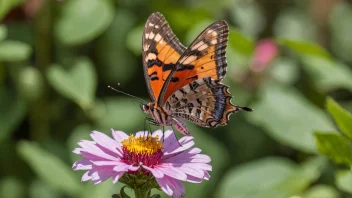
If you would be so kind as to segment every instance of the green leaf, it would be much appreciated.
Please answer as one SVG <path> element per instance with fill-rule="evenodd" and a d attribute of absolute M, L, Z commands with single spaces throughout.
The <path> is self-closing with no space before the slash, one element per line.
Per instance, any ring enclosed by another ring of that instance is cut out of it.
<path fill-rule="evenodd" d="M 317 44 L 312 42 L 304 41 L 293 40 L 283 39 L 278 39 L 278 43 L 291 49 L 300 55 L 306 55 L 315 56 L 323 58 L 330 60 L 332 58 L 331 57 L 327 51 L 323 48 Z"/>
<path fill-rule="evenodd" d="M 144 121 L 145 115 L 140 109 L 138 103 L 133 102 L 129 101 L 131 100 L 118 98 L 107 98 L 103 100 L 104 105 L 100 107 L 104 113 L 101 117 L 96 120 L 99 127 L 97 128 L 103 127 L 106 129 L 110 129 L 112 128 L 116 130 L 120 130 L 128 132 L 128 133 L 135 132 L 134 130 L 138 130 L 142 131 L 144 126 Z"/>
<path fill-rule="evenodd" d="M 247 56 L 251 56 L 253 53 L 255 45 L 253 41 L 254 40 L 252 40 L 241 33 L 236 29 L 234 28 L 230 28 L 229 41 L 229 46 L 235 50 L 243 55 Z"/>
<path fill-rule="evenodd" d="M 352 165 L 352 154 L 351 143 L 348 139 L 343 136 L 339 134 L 329 134 L 318 132 L 315 133 L 317 145 L 320 152 L 328 157 L 337 163 Z"/>
<path fill-rule="evenodd" d="M 23 61 L 28 59 L 32 52 L 32 51 L 31 47 L 27 44 L 19 41 L 8 40 L 4 40 L 6 41 L 0 42 L 0 61 L 5 61 L 12 62 Z"/>
<path fill-rule="evenodd" d="M 241 165 L 233 169 L 226 174 L 220 185 L 219 193 L 221 198 L 223 197 L 240 198 L 259 198 L 257 197 L 266 198 L 286 198 L 301 192 L 305 189 L 317 178 L 316 175 L 304 174 L 307 172 L 302 170 L 300 167 L 287 160 L 280 158 L 267 158 Z M 312 169 L 317 168 L 314 166 L 309 167 Z"/>
<path fill-rule="evenodd" d="M 94 130 L 91 126 L 87 125 L 80 125 L 75 127 L 67 141 L 67 146 L 69 151 L 73 151 L 75 148 L 79 147 L 77 143 L 82 140 L 91 140 L 90 133 Z M 82 157 L 72 152 L 70 152 L 70 154 L 71 162 L 73 163 L 81 159 Z M 108 135 L 111 136 L 111 135 L 112 134 Z"/>
<path fill-rule="evenodd" d="M 130 32 L 127 36 L 127 46 L 135 55 L 139 56 L 141 54 L 142 50 L 142 45 L 141 47 L 142 40 L 142 36 L 144 28 L 144 26 L 139 26 L 130 31 Z"/>
<path fill-rule="evenodd" d="M 351 170 L 341 170 L 337 172 L 335 176 L 336 180 L 336 184 L 338 188 L 339 189 L 341 190 L 349 193 L 352 194 L 352 187 L 351 189 L 352 183 L 352 174 Z"/>
<path fill-rule="evenodd" d="M 95 198 L 99 197 L 103 198 L 107 198 L 111 197 L 114 193 L 116 193 L 122 188 L 124 184 L 118 182 L 115 184 L 108 180 L 107 182 L 100 183 L 99 185 L 95 185 L 90 182 L 85 184 L 84 187 L 85 187 L 83 191 L 80 195 L 79 197 L 82 198 Z"/>
<path fill-rule="evenodd" d="M 289 89 L 275 85 L 268 85 L 264 87 L 259 95 L 258 101 L 251 106 L 254 110 L 254 112 L 249 114 L 245 114 L 247 119 L 254 124 L 264 127 L 268 134 L 282 144 L 287 145 L 302 151 L 310 153 L 316 152 L 315 139 L 312 131 L 316 130 L 333 131 L 334 127 L 332 122 L 328 118 L 323 111 L 319 109 L 304 98 L 299 92 L 294 89 Z"/>
<path fill-rule="evenodd" d="M 3 177 L 0 181 L 0 197 L 19 198 L 25 197 L 25 187 L 23 183 L 19 180 L 15 178 L 9 177 Z"/>
<path fill-rule="evenodd" d="M 24 0 L 1 0 L 0 3 L 0 22 L 2 19 L 8 12 L 9 11 L 13 8 L 24 2 Z"/>
<path fill-rule="evenodd" d="M 320 185 L 313 186 L 313 187 L 308 190 L 308 191 L 303 194 L 302 198 L 340 198 L 339 192 L 334 188 L 330 186 L 326 185 L 324 185 L 320 184 Z"/>
<path fill-rule="evenodd" d="M 59 19 L 55 27 L 56 33 L 57 38 L 65 44 L 70 45 L 74 45 L 83 44 L 88 42 L 97 37 L 108 28 L 114 17 L 114 10 L 112 5 L 109 1 L 105 0 L 73 0 L 65 3 L 62 11 L 62 15 Z"/>
<path fill-rule="evenodd" d="M 352 140 L 352 114 L 343 108 L 331 98 L 327 98 L 327 104 L 326 102 L 327 108 L 330 114 L 334 119 L 337 125 L 342 132 L 348 137 Z"/>
<path fill-rule="evenodd" d="M 343 64 L 333 61 L 327 60 L 323 58 L 310 56 L 303 56 L 302 60 L 304 68 L 311 77 L 316 85 L 321 91 L 327 92 L 335 90 L 340 88 L 344 88 L 352 91 L 352 72 L 349 67 Z"/>
<path fill-rule="evenodd" d="M 72 100 L 79 105 L 82 109 L 87 110 L 92 107 L 95 99 L 95 92 L 97 84 L 97 79 L 92 62 L 86 58 L 79 58 L 71 70 L 69 71 L 64 71 L 64 69 L 58 65 L 54 65 L 48 69 L 47 76 L 49 82 L 59 93 L 68 98 Z"/>
<path fill-rule="evenodd" d="M 0 125 L 1 129 L 0 136 L 0 144 L 4 141 L 8 138 L 17 126 L 24 118 L 26 114 L 26 106 L 24 102 L 12 92 L 5 89 L 0 89 L 0 115 L 7 115 L 5 116 L 0 116 Z"/>
<path fill-rule="evenodd" d="M 299 75 L 299 67 L 297 67 L 297 62 L 292 59 L 285 57 L 277 57 L 279 58 L 275 58 L 274 62 L 272 63 L 271 64 L 269 72 L 270 72 L 271 77 L 280 82 L 284 84 L 292 84 L 298 79 Z"/>
<path fill-rule="evenodd" d="M 34 180 L 31 184 L 29 188 L 29 193 L 31 198 L 59 198 L 59 197 L 55 191 L 46 183 L 42 181 L 36 180 Z"/>
<path fill-rule="evenodd" d="M 43 93 L 44 84 L 44 80 L 43 77 L 38 68 L 29 66 L 20 69 L 18 76 L 18 78 L 19 76 L 17 88 L 21 96 L 27 101 L 31 102 L 35 101 L 40 98 Z"/>
<path fill-rule="evenodd" d="M 208 197 L 209 193 L 213 193 L 212 186 L 215 186 L 223 173 L 224 168 L 228 166 L 230 157 L 230 153 L 223 143 L 210 136 L 204 128 L 200 128 L 192 124 L 188 124 L 189 129 L 191 133 L 195 140 L 195 147 L 201 148 L 203 154 L 210 156 L 212 160 L 211 164 L 213 168 L 211 172 L 209 172 L 212 178 L 208 181 L 205 181 L 199 184 L 189 183 L 185 183 L 186 191 L 186 197 Z M 209 132 L 213 132 L 210 129 Z"/>
<path fill-rule="evenodd" d="M 130 32 L 137 26 L 135 24 L 137 20 L 135 13 L 126 10 L 121 8 L 116 11 L 117 13 L 113 21 L 109 27 L 99 39 L 97 39 L 97 43 L 95 51 L 97 60 L 97 65 L 99 65 L 99 72 L 100 76 L 103 81 L 102 83 L 110 84 L 113 86 L 117 83 L 121 83 L 121 87 L 123 88 L 125 82 L 129 82 L 136 72 L 141 72 L 142 67 L 141 63 L 128 49 L 126 45 L 127 44 L 127 40 L 130 36 Z M 141 52 L 141 44 L 142 32 L 140 32 L 139 38 L 136 38 L 135 45 L 139 45 L 139 55 Z"/>
<path fill-rule="evenodd" d="M 63 162 L 57 157 L 39 147 L 37 144 L 25 141 L 21 141 L 17 146 L 17 150 L 24 161 L 28 163 L 33 170 L 42 180 L 48 184 L 53 188 L 58 191 L 66 193 L 71 196 L 76 197 L 81 191 L 80 181 L 74 176 L 74 172 L 68 165 Z"/>
<path fill-rule="evenodd" d="M 343 61 L 351 63 L 352 61 L 352 57 L 350 52 L 352 51 L 352 41 L 350 35 L 352 28 L 351 19 L 352 21 L 352 7 L 350 3 L 341 1 L 333 5 L 333 7 L 329 15 L 330 37 L 331 39 L 329 43 L 331 48 L 334 53 L 338 58 L 343 60 Z"/>
<path fill-rule="evenodd" d="M 123 198 L 130 198 L 130 196 L 129 196 L 124 192 L 124 188 L 128 187 L 127 186 L 123 186 L 120 190 L 120 196 Z"/>
<path fill-rule="evenodd" d="M 0 41 L 4 40 L 7 36 L 7 30 L 6 26 L 2 25 L 0 25 Z"/>

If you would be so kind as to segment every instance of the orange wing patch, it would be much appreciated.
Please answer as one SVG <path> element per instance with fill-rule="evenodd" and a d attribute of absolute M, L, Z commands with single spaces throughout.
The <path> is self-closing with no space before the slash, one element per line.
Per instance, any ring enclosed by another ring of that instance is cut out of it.
<path fill-rule="evenodd" d="M 222 80 L 226 73 L 226 69 L 227 65 L 226 60 L 226 50 L 228 35 L 228 24 L 224 21 L 218 21 L 207 28 L 199 35 L 191 45 L 184 53 L 180 58 L 177 63 L 177 68 L 170 74 L 169 79 L 168 85 L 165 89 L 165 93 L 166 94 L 162 95 L 163 99 L 162 104 L 177 90 L 192 82 L 193 81 L 207 77 L 209 77 L 215 80 Z"/>
<path fill-rule="evenodd" d="M 148 89 L 149 94 L 153 101 L 157 101 L 160 95 L 164 83 L 171 71 L 175 66 L 175 64 L 185 50 L 185 48 L 178 40 L 172 31 L 163 15 L 159 13 L 153 13 L 148 19 L 145 25 L 143 36 L 142 49 L 143 53 L 144 73 Z"/>

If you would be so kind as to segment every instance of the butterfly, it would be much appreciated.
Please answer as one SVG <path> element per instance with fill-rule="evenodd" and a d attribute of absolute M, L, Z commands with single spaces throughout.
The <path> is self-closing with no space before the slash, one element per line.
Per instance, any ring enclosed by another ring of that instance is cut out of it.
<path fill-rule="evenodd" d="M 191 135 L 184 121 L 187 120 L 203 127 L 214 128 L 228 123 L 230 114 L 240 110 L 253 111 L 250 108 L 233 105 L 231 102 L 232 95 L 228 92 L 228 87 L 221 82 L 225 76 L 227 67 L 226 56 L 226 48 L 229 34 L 228 25 L 224 20 L 217 21 L 209 26 L 203 31 L 199 35 L 187 48 L 182 45 L 171 29 L 164 16 L 157 12 L 150 15 L 145 25 L 143 34 L 142 45 L 142 53 L 144 74 L 149 94 L 153 102 L 141 104 L 141 109 L 146 113 L 151 115 L 150 122 L 155 125 L 160 126 L 174 126 L 180 132 L 185 135 Z"/>

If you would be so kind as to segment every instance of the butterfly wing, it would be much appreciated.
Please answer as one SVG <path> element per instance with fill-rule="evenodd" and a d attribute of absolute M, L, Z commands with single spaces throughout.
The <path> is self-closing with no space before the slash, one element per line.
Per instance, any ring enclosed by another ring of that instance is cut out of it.
<path fill-rule="evenodd" d="M 166 101 L 174 92 L 195 80 L 210 77 L 215 80 L 222 80 L 226 73 L 226 69 L 227 65 L 225 51 L 227 45 L 228 35 L 228 24 L 224 21 L 218 21 L 209 26 L 193 41 L 189 48 L 185 51 L 177 62 L 177 66 L 172 70 L 165 82 L 158 100 L 159 105 L 163 105 Z"/>
<path fill-rule="evenodd" d="M 148 90 L 150 96 L 153 101 L 157 101 L 161 92 L 164 83 L 173 68 L 175 67 L 176 63 L 184 52 L 185 48 L 179 41 L 171 29 L 165 18 L 162 14 L 158 13 L 153 13 L 148 19 L 145 25 L 142 42 L 142 53 L 143 57 L 144 73 Z"/>
<path fill-rule="evenodd" d="M 215 127 L 219 125 L 226 125 L 229 119 L 230 114 L 240 110 L 252 111 L 250 108 L 237 106 L 231 104 L 231 100 L 232 96 L 228 91 L 228 87 L 220 82 L 220 80 L 215 80 L 209 77 L 204 78 L 196 80 L 183 87 L 172 94 L 167 101 L 165 105 L 165 109 L 167 109 L 171 115 L 178 118 L 182 118 L 190 121 L 200 126 L 207 127 Z"/>

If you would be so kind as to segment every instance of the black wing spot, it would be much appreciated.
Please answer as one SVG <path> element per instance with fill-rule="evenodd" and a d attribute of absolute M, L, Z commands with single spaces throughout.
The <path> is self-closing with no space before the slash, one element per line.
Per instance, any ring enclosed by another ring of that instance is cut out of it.
<path fill-rule="evenodd" d="M 194 69 L 194 65 L 184 65 L 182 64 L 178 66 L 177 71 L 191 70 Z"/>
<path fill-rule="evenodd" d="M 159 77 L 155 76 L 149 79 L 152 81 L 159 80 Z"/>
<path fill-rule="evenodd" d="M 193 80 L 197 80 L 198 79 L 198 75 L 196 75 L 186 78 L 187 80 L 192 79 Z"/>
<path fill-rule="evenodd" d="M 171 82 L 178 82 L 179 80 L 179 78 L 177 77 L 172 77 L 171 80 Z"/>

